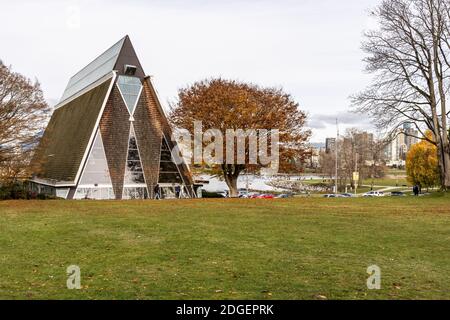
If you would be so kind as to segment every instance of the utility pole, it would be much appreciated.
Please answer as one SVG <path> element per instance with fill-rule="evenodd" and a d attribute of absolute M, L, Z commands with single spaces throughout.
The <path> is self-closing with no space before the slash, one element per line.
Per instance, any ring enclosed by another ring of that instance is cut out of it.
<path fill-rule="evenodd" d="M 249 180 L 248 169 L 246 169 L 246 188 L 247 198 L 249 195 Z"/>
<path fill-rule="evenodd" d="M 355 153 L 355 173 L 358 173 L 358 153 Z M 357 194 L 357 189 L 359 181 L 359 173 L 358 175 L 358 179 L 354 178 L 355 191 L 355 197 Z"/>
<path fill-rule="evenodd" d="M 339 131 L 338 118 L 336 118 L 336 126 L 337 132 L 335 146 L 335 185 L 335 194 L 338 194 L 338 147 L 339 135 Z"/>

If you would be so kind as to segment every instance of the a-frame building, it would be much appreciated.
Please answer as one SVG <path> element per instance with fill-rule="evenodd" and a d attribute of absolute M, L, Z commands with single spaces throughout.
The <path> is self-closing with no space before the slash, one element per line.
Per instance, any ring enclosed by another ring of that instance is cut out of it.
<path fill-rule="evenodd" d="M 188 166 L 184 162 L 174 161 L 172 155 L 176 142 L 171 140 L 172 132 L 149 76 L 146 76 L 128 36 L 126 36 L 72 77 L 67 85 L 60 102 L 56 107 L 33 160 L 34 173 L 30 186 L 36 192 L 53 194 L 67 199 L 145 199 L 160 196 L 170 196 L 176 193 L 186 197 L 195 197 L 193 182 Z"/>

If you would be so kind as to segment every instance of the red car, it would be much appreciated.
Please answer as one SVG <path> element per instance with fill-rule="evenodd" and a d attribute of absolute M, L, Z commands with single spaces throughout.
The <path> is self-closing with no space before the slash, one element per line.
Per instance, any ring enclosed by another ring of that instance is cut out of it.
<path fill-rule="evenodd" d="M 275 197 L 274 195 L 268 194 L 263 194 L 256 197 L 259 199 L 274 199 Z"/>

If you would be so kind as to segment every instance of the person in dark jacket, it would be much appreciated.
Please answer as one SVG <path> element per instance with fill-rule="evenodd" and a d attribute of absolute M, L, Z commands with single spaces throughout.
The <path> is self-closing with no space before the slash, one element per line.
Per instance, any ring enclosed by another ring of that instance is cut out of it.
<path fill-rule="evenodd" d="M 414 197 L 415 196 L 419 196 L 419 188 L 416 184 L 413 188 Z"/>
<path fill-rule="evenodd" d="M 154 189 L 154 197 L 155 199 L 159 199 L 161 198 L 160 195 L 160 189 L 158 184 L 157 184 Z"/>
<path fill-rule="evenodd" d="M 181 188 L 178 184 L 176 187 L 175 185 L 175 192 L 176 198 L 180 198 L 181 190 Z"/>

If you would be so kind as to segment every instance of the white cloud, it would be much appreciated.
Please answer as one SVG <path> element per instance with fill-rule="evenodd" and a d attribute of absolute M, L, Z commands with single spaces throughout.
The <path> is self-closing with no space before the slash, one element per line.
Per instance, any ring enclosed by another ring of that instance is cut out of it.
<path fill-rule="evenodd" d="M 363 74 L 362 54 L 360 47 L 363 30 L 373 25 L 367 15 L 367 9 L 377 4 L 378 0 L 260 1 L 253 0 L 213 1 L 200 0 L 106 1 L 69 0 L 65 1 L 27 1 L 5 1 L 0 12 L 1 59 L 7 64 L 12 64 L 15 70 L 32 78 L 38 77 L 48 100 L 60 98 L 69 77 L 126 34 L 130 35 L 146 72 L 153 76 L 163 104 L 176 97 L 178 89 L 203 78 L 218 76 L 243 80 L 269 86 L 282 86 L 296 98 L 302 107 L 312 116 L 319 114 L 334 114 L 347 111 L 349 104 L 348 96 L 364 88 L 369 78 Z M 334 132 L 334 127 L 327 122 L 312 122 L 316 127 L 312 140 L 319 140 Z"/>
<path fill-rule="evenodd" d="M 344 133 L 346 129 L 353 128 L 357 128 L 361 130 L 375 131 L 375 128 L 371 122 L 372 120 L 360 113 L 346 112 L 336 112 L 338 113 L 320 114 L 315 114 L 311 116 L 309 120 L 308 125 L 313 131 L 316 131 L 316 134 L 313 138 L 314 141 L 321 142 L 325 141 L 325 137 L 332 137 L 336 136 L 337 131 L 336 122 L 337 119 L 340 132 Z"/>

